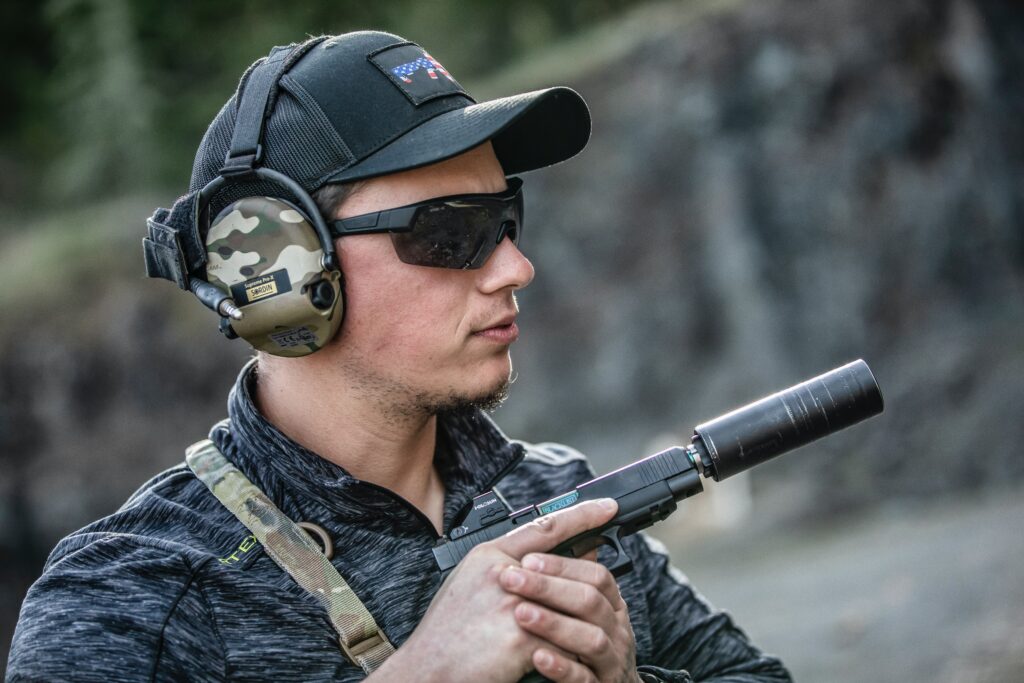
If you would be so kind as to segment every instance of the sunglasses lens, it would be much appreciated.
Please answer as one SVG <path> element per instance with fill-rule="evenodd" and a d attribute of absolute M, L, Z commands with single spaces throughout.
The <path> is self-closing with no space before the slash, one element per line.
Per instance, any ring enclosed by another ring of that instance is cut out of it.
<path fill-rule="evenodd" d="M 499 235 L 510 220 L 517 224 L 514 241 L 518 242 L 520 231 L 518 213 L 506 202 L 495 201 L 477 202 L 452 201 L 425 206 L 418 211 L 409 232 L 390 233 L 399 259 L 408 264 L 456 269 L 481 267 L 496 247 Z"/>

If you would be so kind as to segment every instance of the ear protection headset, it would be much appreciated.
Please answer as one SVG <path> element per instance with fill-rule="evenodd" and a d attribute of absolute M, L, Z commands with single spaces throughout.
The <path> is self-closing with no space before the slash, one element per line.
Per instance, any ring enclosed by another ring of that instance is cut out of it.
<path fill-rule="evenodd" d="M 323 39 L 317 39 L 293 47 L 277 48 L 251 70 L 241 92 L 233 133 L 225 163 L 217 176 L 199 191 L 195 205 L 195 221 L 206 248 L 205 278 L 191 276 L 188 287 L 204 304 L 221 315 L 220 329 L 228 338 L 242 337 L 256 349 L 278 356 L 299 357 L 320 350 L 339 331 L 344 313 L 343 279 L 333 239 L 314 201 L 298 182 L 280 172 L 262 167 L 264 126 L 273 109 L 279 79 L 297 60 Z M 228 205 L 211 222 L 210 207 L 213 197 L 230 185 L 258 181 L 270 182 L 287 190 L 298 201 L 298 206 L 281 198 L 261 196 L 244 197 Z"/>

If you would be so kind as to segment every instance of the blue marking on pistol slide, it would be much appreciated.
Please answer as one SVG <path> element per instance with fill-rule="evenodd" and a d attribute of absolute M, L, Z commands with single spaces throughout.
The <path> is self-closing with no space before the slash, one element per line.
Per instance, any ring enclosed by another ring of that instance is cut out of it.
<path fill-rule="evenodd" d="M 550 513 L 570 506 L 577 502 L 579 495 L 577 491 L 573 491 L 549 502 L 539 507 L 539 510 L 542 515 Z"/>

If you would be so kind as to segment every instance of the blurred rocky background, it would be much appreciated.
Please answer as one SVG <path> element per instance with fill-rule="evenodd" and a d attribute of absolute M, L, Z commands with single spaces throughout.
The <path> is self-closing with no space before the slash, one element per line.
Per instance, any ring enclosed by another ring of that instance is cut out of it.
<path fill-rule="evenodd" d="M 806 681 L 1024 681 L 1024 496 L 1024 69 L 1024 11 L 1012 0 L 612 0 L 488 2 L 159 3 L 148 0 L 53 0 L 2 5 L 0 23 L 6 55 L 0 141 L 0 663 L 23 596 L 57 538 L 115 509 L 143 480 L 182 459 L 183 449 L 223 415 L 226 394 L 248 350 L 220 338 L 213 316 L 168 283 L 143 278 L 140 243 L 146 215 L 185 190 L 197 140 L 248 64 L 274 45 L 324 32 L 383 27 L 420 42 L 480 99 L 552 84 L 570 84 L 588 98 L 594 119 L 593 142 L 577 160 L 529 176 L 524 249 L 537 265 L 537 279 L 520 297 L 522 338 L 514 350 L 519 378 L 495 419 L 514 437 L 568 442 L 589 453 L 600 472 L 688 438 L 695 423 L 861 356 L 871 365 L 887 399 L 884 416 L 714 487 L 655 530 L 696 585 Z"/>

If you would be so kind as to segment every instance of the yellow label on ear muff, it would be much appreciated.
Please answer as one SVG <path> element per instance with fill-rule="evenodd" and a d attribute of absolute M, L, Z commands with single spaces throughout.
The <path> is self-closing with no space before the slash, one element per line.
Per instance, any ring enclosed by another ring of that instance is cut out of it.
<path fill-rule="evenodd" d="M 256 348 L 274 355 L 289 356 L 307 355 L 323 347 L 335 334 L 340 326 L 343 310 L 340 272 L 322 270 L 323 252 L 316 230 L 299 210 L 287 202 L 272 197 L 249 197 L 238 201 L 224 209 L 212 224 L 206 237 L 208 281 L 228 293 L 243 313 L 242 319 L 230 321 L 234 331 Z M 314 295 L 325 281 L 334 291 L 333 303 L 324 309 L 313 304 Z"/>
<path fill-rule="evenodd" d="M 283 269 L 274 272 L 256 277 L 231 286 L 232 297 L 236 304 L 242 306 L 258 300 L 285 293 L 292 290 L 287 271 Z"/>

